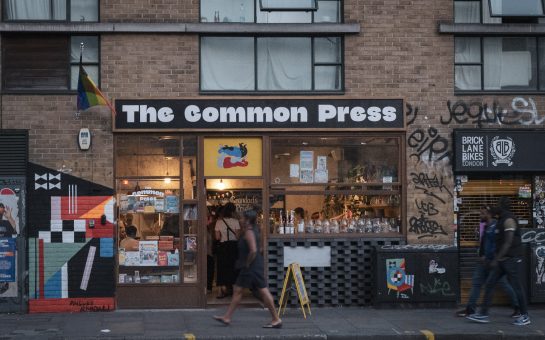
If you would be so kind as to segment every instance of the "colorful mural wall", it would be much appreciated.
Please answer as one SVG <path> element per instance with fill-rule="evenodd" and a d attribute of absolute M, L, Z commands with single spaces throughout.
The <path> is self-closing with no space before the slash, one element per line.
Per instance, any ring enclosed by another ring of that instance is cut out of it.
<path fill-rule="evenodd" d="M 29 191 L 28 198 L 29 278 L 29 312 L 70 312 L 111 310 L 115 308 L 114 299 L 115 286 L 114 275 L 114 201 L 112 189 L 51 169 L 30 163 L 28 174 Z"/>

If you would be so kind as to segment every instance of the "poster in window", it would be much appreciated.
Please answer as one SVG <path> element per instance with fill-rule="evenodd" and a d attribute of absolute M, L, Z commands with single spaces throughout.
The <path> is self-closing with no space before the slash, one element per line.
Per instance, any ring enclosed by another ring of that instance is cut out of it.
<path fill-rule="evenodd" d="M 228 138 L 206 138 L 204 141 L 204 175 L 211 177 L 239 177 L 254 176 L 258 177 L 262 175 L 262 142 L 261 138 L 243 138 L 245 137 L 235 138 L 230 137 Z"/>
<path fill-rule="evenodd" d="M 165 212 L 168 213 L 179 213 L 179 200 L 177 196 L 173 195 L 167 195 L 165 198 Z"/>
<path fill-rule="evenodd" d="M 140 265 L 145 266 L 156 266 L 158 262 L 158 241 L 140 241 L 139 244 L 140 261 Z"/>

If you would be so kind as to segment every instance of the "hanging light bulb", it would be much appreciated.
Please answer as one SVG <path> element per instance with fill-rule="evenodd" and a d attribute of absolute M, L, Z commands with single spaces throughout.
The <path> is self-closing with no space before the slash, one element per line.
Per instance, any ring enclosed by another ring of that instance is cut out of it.
<path fill-rule="evenodd" d="M 223 191 L 225 188 L 225 184 L 221 178 L 217 186 L 217 188 L 218 190 Z"/>

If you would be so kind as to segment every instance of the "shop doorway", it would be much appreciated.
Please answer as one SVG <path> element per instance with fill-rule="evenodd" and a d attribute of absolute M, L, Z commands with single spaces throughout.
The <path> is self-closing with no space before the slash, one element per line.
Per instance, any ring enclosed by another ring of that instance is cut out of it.
<path fill-rule="evenodd" d="M 207 235 L 206 239 L 207 243 L 206 298 L 208 305 L 218 305 L 227 304 L 231 301 L 232 285 L 236 279 L 237 271 L 235 266 L 237 241 L 240 236 L 239 216 L 246 210 L 254 208 L 263 209 L 263 179 L 233 179 L 211 178 L 205 180 L 206 193 Z M 259 304 L 259 299 L 250 291 L 245 291 L 242 304 Z M 262 237 L 260 249 L 264 250 Z M 260 234 L 264 236 L 264 231 Z"/>

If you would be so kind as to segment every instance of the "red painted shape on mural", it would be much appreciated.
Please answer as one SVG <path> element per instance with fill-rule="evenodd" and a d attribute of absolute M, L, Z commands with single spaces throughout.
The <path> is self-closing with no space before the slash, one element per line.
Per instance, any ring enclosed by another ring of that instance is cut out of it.
<path fill-rule="evenodd" d="M 63 312 L 87 312 L 110 311 L 115 310 L 115 299 L 112 297 L 97 297 L 95 298 L 75 298 L 53 299 L 47 299 L 29 300 L 29 313 L 40 313 Z"/>
<path fill-rule="evenodd" d="M 39 253 L 38 258 L 39 264 L 39 290 L 40 298 L 43 300 L 45 291 L 44 287 L 45 283 L 44 264 L 44 241 L 43 239 L 39 239 L 38 249 Z"/>

